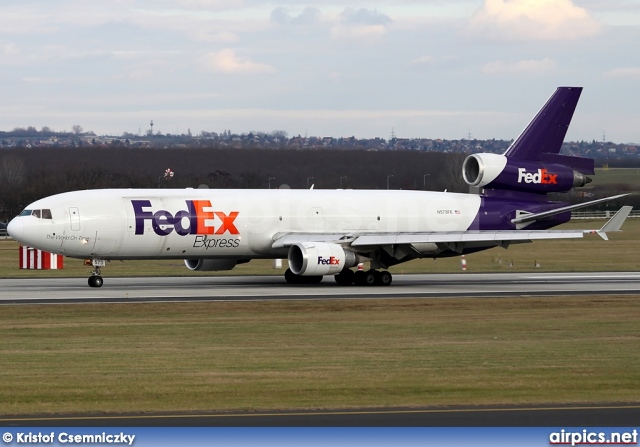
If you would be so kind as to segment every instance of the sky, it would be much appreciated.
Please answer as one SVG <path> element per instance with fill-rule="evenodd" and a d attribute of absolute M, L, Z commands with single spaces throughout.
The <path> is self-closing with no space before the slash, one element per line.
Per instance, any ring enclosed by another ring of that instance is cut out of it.
<path fill-rule="evenodd" d="M 290 136 L 377 137 L 464 139 L 515 139 L 558 86 L 580 86 L 584 88 L 566 140 L 605 140 L 620 143 L 640 143 L 640 0 L 414 0 L 324 1 L 288 0 L 2 0 L 0 8 L 0 131 L 29 126 L 69 132 L 75 124 L 99 135 L 146 134 L 153 119 L 153 131 L 165 134 L 212 132 L 238 133 L 284 131 Z"/>

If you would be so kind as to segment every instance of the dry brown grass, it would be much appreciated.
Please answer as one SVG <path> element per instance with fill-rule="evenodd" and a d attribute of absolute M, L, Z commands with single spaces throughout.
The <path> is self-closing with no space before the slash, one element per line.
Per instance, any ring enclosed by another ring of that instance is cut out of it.
<path fill-rule="evenodd" d="M 636 297 L 591 297 L 351 300 L 288 302 L 57 305 L 53 306 L 3 306 L 0 321 L 0 414 L 179 411 L 329 408 L 515 403 L 640 401 L 639 308 Z"/>

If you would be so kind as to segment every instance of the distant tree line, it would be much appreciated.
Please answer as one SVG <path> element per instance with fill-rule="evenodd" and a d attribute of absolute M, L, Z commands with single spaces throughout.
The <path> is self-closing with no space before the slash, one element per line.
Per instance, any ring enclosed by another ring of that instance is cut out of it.
<path fill-rule="evenodd" d="M 149 149 L 87 147 L 83 148 L 37 148 L 4 148 L 0 152 L 0 221 L 4 221 L 18 214 L 28 204 L 42 197 L 71 190 L 105 188 L 196 188 L 202 185 L 212 188 L 277 188 L 284 184 L 292 188 L 336 189 L 342 187 L 348 189 L 393 189 L 431 190 L 457 192 L 468 192 L 468 187 L 462 178 L 461 169 L 465 154 L 451 153 L 403 151 L 315 150 L 218 149 L 189 148 Z M 598 197 L 630 188 L 623 185 L 613 185 L 612 189 L 600 188 Z M 578 191 L 559 199 L 569 201 L 584 200 Z M 165 178 L 165 169 L 171 169 L 175 174 L 171 179 Z"/>
<path fill-rule="evenodd" d="M 11 131 L 0 131 L 0 138 L 40 138 L 63 137 L 67 137 L 83 135 L 95 135 L 95 133 L 90 131 L 85 133 L 81 125 L 73 125 L 71 131 L 55 131 L 47 126 L 43 126 L 39 131 L 33 126 L 29 126 L 25 128 L 15 128 Z"/>

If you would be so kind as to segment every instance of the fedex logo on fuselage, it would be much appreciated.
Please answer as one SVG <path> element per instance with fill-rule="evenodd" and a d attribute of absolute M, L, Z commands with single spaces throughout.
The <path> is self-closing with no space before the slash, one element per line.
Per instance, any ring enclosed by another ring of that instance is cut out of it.
<path fill-rule="evenodd" d="M 547 169 L 538 169 L 536 173 L 527 172 L 525 168 L 518 168 L 518 183 L 523 183 L 546 184 L 557 184 L 557 178 L 558 174 L 552 174 L 547 171 Z"/>
<path fill-rule="evenodd" d="M 234 223 L 239 213 L 238 211 L 231 211 L 228 216 L 225 212 L 213 210 L 210 200 L 186 200 L 186 209 L 178 211 L 174 214 L 165 210 L 151 211 L 151 200 L 131 200 L 135 216 L 135 235 L 144 235 L 145 221 L 151 221 L 154 232 L 160 236 L 167 236 L 175 230 L 177 234 L 182 236 L 191 235 L 220 235 L 227 233 L 234 235 L 240 234 Z M 221 224 L 216 229 L 211 221 L 216 217 L 221 220 Z"/>
<path fill-rule="evenodd" d="M 325 258 L 322 256 L 318 256 L 318 265 L 339 265 L 340 263 L 340 259 L 335 257 L 336 256 L 330 256 L 329 258 Z"/>

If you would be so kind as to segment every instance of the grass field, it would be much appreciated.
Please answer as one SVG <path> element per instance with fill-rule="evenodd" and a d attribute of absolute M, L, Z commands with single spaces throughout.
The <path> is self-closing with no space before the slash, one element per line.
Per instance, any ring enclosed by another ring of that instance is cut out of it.
<path fill-rule="evenodd" d="M 640 356 L 638 352 L 640 308 L 636 297 L 589 297 L 445 299 L 333 300 L 286 302 L 201 303 L 26 306 L 3 306 L 0 318 L 0 414 L 245 410 L 535 403 L 640 402 Z"/>
<path fill-rule="evenodd" d="M 595 175 L 590 177 L 592 178 L 593 182 L 588 185 L 588 188 L 600 187 L 601 186 L 613 184 L 621 184 L 628 185 L 632 190 L 636 191 L 640 190 L 640 168 L 614 168 L 606 169 L 598 168 Z"/>
<path fill-rule="evenodd" d="M 0 414 L 136 412 L 335 408 L 544 403 L 640 402 L 640 307 L 636 296 L 351 300 L 341 300 L 339 294 L 334 299 L 317 301 L 232 303 L 158 303 L 0 306 Z M 640 220 L 631 220 L 607 242 L 592 234 L 587 239 L 524 244 L 467 256 L 469 271 L 532 271 L 537 261 L 541 271 L 576 271 L 637 270 L 640 259 L 637 248 Z M 64 271 L 19 271 L 16 242 L 0 241 L 0 277 L 87 276 L 90 269 L 77 260 L 65 260 Z M 112 262 L 104 271 L 105 276 L 193 274 L 178 261 L 137 262 Z M 414 261 L 391 269 L 396 274 L 415 272 L 460 272 L 460 259 Z M 234 274 L 282 274 L 265 261 L 240 266 Z M 603 222 L 580 222 L 568 226 L 599 229 Z"/>

